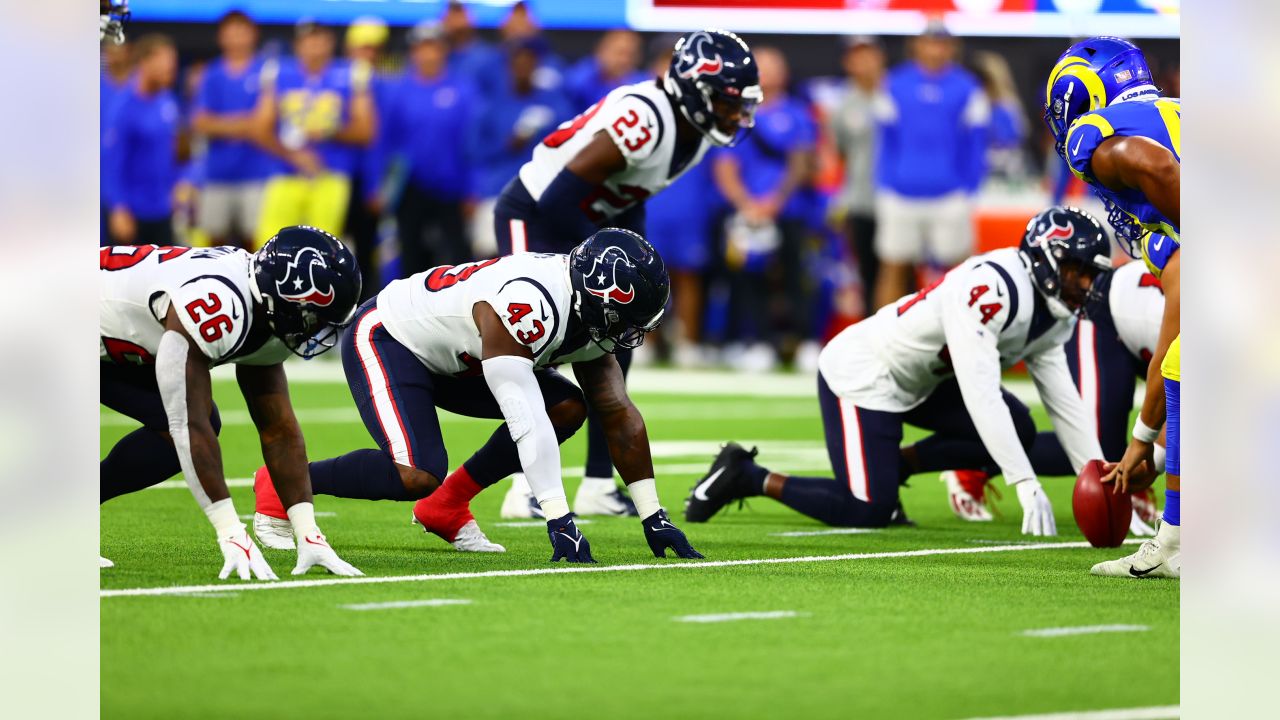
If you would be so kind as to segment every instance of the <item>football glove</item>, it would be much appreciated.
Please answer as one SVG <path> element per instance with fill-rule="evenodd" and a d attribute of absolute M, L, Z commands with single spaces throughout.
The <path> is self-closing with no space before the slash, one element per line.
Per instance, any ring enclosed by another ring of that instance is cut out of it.
<path fill-rule="evenodd" d="M 1027 535 L 1040 536 L 1053 536 L 1057 534 L 1055 520 L 1051 503 L 1038 480 L 1033 478 L 1021 481 L 1015 484 L 1019 501 L 1023 509 L 1023 515 L 1022 533 Z"/>
<path fill-rule="evenodd" d="M 307 573 L 311 568 L 318 565 L 326 569 L 333 574 L 341 576 L 363 576 L 362 572 L 339 557 L 336 553 L 328 544 L 324 536 L 318 529 L 298 539 L 297 545 L 298 551 L 298 558 L 296 566 L 292 571 L 293 576 Z"/>
<path fill-rule="evenodd" d="M 548 535 L 553 547 L 553 555 L 550 562 L 556 562 L 563 559 L 571 563 L 593 563 L 597 562 L 591 555 L 590 544 L 577 528 L 573 520 L 575 516 L 571 513 L 560 518 L 547 521 Z"/>
<path fill-rule="evenodd" d="M 671 523 L 665 510 L 661 509 L 642 522 L 646 539 L 655 557 L 665 558 L 667 549 L 672 549 L 677 557 L 687 559 L 701 559 L 705 557 L 692 547 L 684 533 Z"/>
<path fill-rule="evenodd" d="M 227 579 L 234 570 L 240 579 L 249 580 L 252 576 L 262 580 L 274 580 L 278 579 L 257 546 L 249 536 L 242 523 L 237 530 L 219 539 L 218 543 L 224 557 L 224 564 L 219 575 L 219 579 Z"/>

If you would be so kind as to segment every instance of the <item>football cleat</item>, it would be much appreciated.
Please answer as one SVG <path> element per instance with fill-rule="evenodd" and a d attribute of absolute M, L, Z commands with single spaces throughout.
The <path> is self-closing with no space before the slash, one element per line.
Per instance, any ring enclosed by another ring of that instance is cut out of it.
<path fill-rule="evenodd" d="M 753 460 L 759 451 L 754 447 L 749 451 L 736 443 L 730 442 L 723 447 L 708 471 L 691 490 L 685 505 L 685 519 L 689 522 L 706 522 L 728 503 L 748 497 L 750 493 L 748 469 L 754 464 Z"/>
<path fill-rule="evenodd" d="M 916 527 L 917 523 L 908 517 L 900 499 L 891 515 L 888 526 Z"/>
<path fill-rule="evenodd" d="M 412 515 L 412 523 L 421 527 L 428 533 L 433 534 L 454 546 L 458 550 L 464 552 L 505 552 L 505 547 L 490 541 L 475 521 L 468 507 L 449 507 L 438 501 L 433 500 L 433 495 L 415 502 Z"/>
<path fill-rule="evenodd" d="M 281 550 L 292 550 L 296 547 L 292 525 L 288 519 L 281 519 L 255 512 L 253 522 L 254 535 L 262 546 L 272 549 Z"/>
<path fill-rule="evenodd" d="M 1118 559 L 1099 563 L 1091 567 L 1091 574 L 1099 576 L 1137 578 L 1155 577 L 1180 579 L 1180 527 L 1162 523 L 1156 537 L 1145 540 L 1134 554 Z"/>
<path fill-rule="evenodd" d="M 577 516 L 597 515 L 602 516 L 638 516 L 638 512 L 634 503 L 629 496 L 609 479 L 602 483 L 595 478 L 584 478 L 576 494 L 572 512 Z"/>
<path fill-rule="evenodd" d="M 100 569 L 102 569 L 114 567 L 114 563 L 110 560 L 104 557 L 100 556 Z"/>
<path fill-rule="evenodd" d="M 563 559 L 571 563 L 595 563 L 596 561 L 592 556 L 589 542 L 576 527 L 573 519 L 575 515 L 571 513 L 561 518 L 547 521 L 549 539 L 553 547 L 553 555 L 550 562 L 556 562 Z"/>
<path fill-rule="evenodd" d="M 510 519 L 545 518 L 544 514 L 541 509 L 522 474 L 513 475 L 512 485 L 504 497 L 500 512 L 501 519 Z"/>
<path fill-rule="evenodd" d="M 949 496 L 951 509 L 958 519 L 970 522 L 989 522 L 994 519 L 985 505 L 985 491 L 989 476 L 984 472 L 972 470 L 956 470 L 942 472 L 938 478 L 946 485 Z"/>

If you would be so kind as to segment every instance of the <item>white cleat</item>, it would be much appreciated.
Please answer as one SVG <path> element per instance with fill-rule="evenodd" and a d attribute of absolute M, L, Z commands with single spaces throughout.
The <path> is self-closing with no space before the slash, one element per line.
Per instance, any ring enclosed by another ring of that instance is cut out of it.
<path fill-rule="evenodd" d="M 1091 568 L 1091 574 L 1100 576 L 1111 577 L 1145 578 L 1145 577 L 1180 578 L 1180 527 L 1162 523 L 1155 537 L 1144 541 L 1135 553 L 1119 559 L 1098 563 Z"/>
<path fill-rule="evenodd" d="M 100 556 L 100 569 L 110 568 L 114 567 L 114 563 L 110 560 L 104 557 Z"/>
<path fill-rule="evenodd" d="M 596 478 L 584 477 L 575 497 L 573 512 L 579 516 L 638 516 L 638 512 L 632 499 L 618 488 L 613 478 Z"/>
<path fill-rule="evenodd" d="M 984 504 L 985 498 L 982 488 L 986 481 L 985 473 L 979 473 L 975 471 L 945 471 L 940 474 L 940 478 L 946 486 L 952 511 L 959 519 L 971 522 L 990 522 L 994 518 Z M 976 496 L 968 488 L 975 488 L 980 495 Z"/>
<path fill-rule="evenodd" d="M 518 519 L 545 518 L 523 474 L 515 474 L 513 478 L 512 487 L 506 492 L 500 512 L 501 519 Z"/>
<path fill-rule="evenodd" d="M 489 540 L 475 520 L 470 520 L 460 528 L 452 541 L 447 541 L 456 549 L 461 552 L 478 552 L 501 553 L 506 552 L 505 547 Z M 427 533 L 440 537 L 440 535 L 424 527 L 414 514 L 411 521 L 413 525 L 420 527 Z"/>
<path fill-rule="evenodd" d="M 276 518 L 260 513 L 255 513 L 253 522 L 254 534 L 261 545 L 268 548 L 279 550 L 292 550 L 296 548 L 291 522 L 287 519 Z"/>
<path fill-rule="evenodd" d="M 506 551 L 504 546 L 490 541 L 474 520 L 467 523 L 460 528 L 452 544 L 458 550 L 462 552 L 477 552 L 502 553 Z"/>

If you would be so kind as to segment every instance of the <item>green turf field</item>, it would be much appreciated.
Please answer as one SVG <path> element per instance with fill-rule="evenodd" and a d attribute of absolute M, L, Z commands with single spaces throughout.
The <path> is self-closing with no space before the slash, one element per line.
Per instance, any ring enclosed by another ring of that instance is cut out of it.
<path fill-rule="evenodd" d="M 477 498 L 474 512 L 491 539 L 509 548 L 504 555 L 462 554 L 409 524 L 410 505 L 317 498 L 318 520 L 340 555 L 380 582 L 295 585 L 217 581 L 221 560 L 209 525 L 180 480 L 109 502 L 101 512 L 101 552 L 117 565 L 101 573 L 101 714 L 114 718 L 224 718 L 244 716 L 327 718 L 706 717 L 963 718 L 1178 705 L 1177 663 L 1179 641 L 1178 582 L 1110 580 L 1088 576 L 1088 566 L 1119 551 L 1072 547 L 1033 548 L 1019 533 L 1021 513 L 1011 490 L 999 505 L 1005 517 L 985 526 L 955 520 L 936 477 L 917 476 L 903 498 L 918 528 L 853 534 L 820 534 L 827 528 L 762 497 L 698 526 L 681 523 L 683 498 L 722 440 L 759 443 L 761 463 L 783 470 L 828 474 L 815 398 L 636 393 L 637 404 L 646 413 L 663 502 L 709 562 L 801 558 L 805 561 L 699 566 L 651 557 L 636 519 L 594 519 L 580 526 L 600 563 L 589 572 L 547 563 L 551 550 L 541 521 L 505 527 L 497 517 L 505 482 Z M 341 383 L 295 383 L 293 393 L 312 457 L 321 458 L 372 445 Z M 249 478 L 260 463 L 257 439 L 233 382 L 218 381 L 214 390 L 224 417 L 222 440 L 228 478 Z M 453 467 L 491 432 L 496 423 L 443 417 Z M 1049 480 L 1061 535 L 1048 543 L 1080 543 L 1070 510 L 1070 480 Z M 582 437 L 566 443 L 564 468 L 571 499 L 581 473 Z M 1125 631 L 1030 637 L 1024 631 L 1105 625 L 1138 626 Z M 133 424 L 104 410 L 101 438 L 103 452 Z M 109 591 L 199 585 L 227 587 L 153 595 L 114 595 Z M 263 550 L 278 575 L 290 582 L 294 553 Z M 252 489 L 241 483 L 231 491 L 241 514 L 253 512 Z M 765 613 L 767 617 L 693 623 L 683 617 Z M 531 569 L 551 574 L 482 574 Z M 743 380 L 747 393 L 769 380 Z M 306 581 L 332 577 L 315 568 Z"/>

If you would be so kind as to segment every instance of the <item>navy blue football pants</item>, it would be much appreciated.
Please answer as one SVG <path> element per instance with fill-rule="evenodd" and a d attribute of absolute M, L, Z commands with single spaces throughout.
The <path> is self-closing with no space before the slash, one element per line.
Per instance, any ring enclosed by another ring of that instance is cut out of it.
<path fill-rule="evenodd" d="M 818 380 L 818 393 L 828 452 L 836 481 L 814 478 L 789 477 L 784 487 L 782 502 L 828 524 L 855 527 L 881 527 L 887 525 L 899 503 L 899 488 L 909 474 L 902 460 L 900 448 L 905 423 L 935 432 L 915 445 L 918 473 L 950 468 L 990 466 L 992 462 L 966 409 L 957 383 L 953 379 L 939 386 L 922 404 L 902 414 L 866 409 L 836 395 L 820 373 Z M 1035 436 L 1035 427 L 1028 408 L 1007 391 L 1001 393 L 1010 411 L 1022 443 L 1029 447 Z"/>

